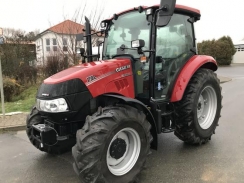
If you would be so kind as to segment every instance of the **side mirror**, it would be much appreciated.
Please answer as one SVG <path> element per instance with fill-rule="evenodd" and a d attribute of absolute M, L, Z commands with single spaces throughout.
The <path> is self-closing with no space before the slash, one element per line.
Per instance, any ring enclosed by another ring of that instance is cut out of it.
<path fill-rule="evenodd" d="M 84 56 L 85 50 L 84 48 L 80 48 L 80 52 L 81 56 Z"/>
<path fill-rule="evenodd" d="M 174 12 L 176 3 L 176 0 L 161 0 L 160 7 L 158 11 L 158 14 L 157 19 L 156 26 L 161 27 L 166 26 L 169 22 Z"/>
<path fill-rule="evenodd" d="M 131 47 L 134 48 L 141 48 L 145 46 L 145 41 L 141 39 L 136 40 L 132 41 L 131 42 Z"/>

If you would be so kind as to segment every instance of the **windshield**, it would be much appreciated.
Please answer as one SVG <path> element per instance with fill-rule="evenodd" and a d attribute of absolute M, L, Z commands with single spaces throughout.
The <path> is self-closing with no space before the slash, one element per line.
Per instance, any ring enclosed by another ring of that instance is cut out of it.
<path fill-rule="evenodd" d="M 147 21 L 145 13 L 140 13 L 137 11 L 133 11 L 120 16 L 119 16 L 117 20 L 112 20 L 106 37 L 105 38 L 104 48 L 103 55 L 104 55 L 106 59 L 108 59 L 112 58 L 112 56 L 120 54 L 130 54 L 135 58 L 139 58 L 140 56 L 137 51 L 138 50 L 132 50 L 128 49 L 122 50 L 120 47 L 125 44 L 125 48 L 131 48 L 131 42 L 132 40 L 143 39 L 145 42 L 145 46 L 141 49 L 145 50 L 149 50 L 149 46 L 150 32 L 151 24 Z"/>

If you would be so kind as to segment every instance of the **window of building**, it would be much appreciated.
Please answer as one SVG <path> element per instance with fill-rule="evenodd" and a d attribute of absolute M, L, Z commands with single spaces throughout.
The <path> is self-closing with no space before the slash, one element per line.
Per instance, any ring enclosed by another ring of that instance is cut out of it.
<path fill-rule="evenodd" d="M 57 42 L 56 38 L 53 38 L 53 51 L 57 51 Z"/>
<path fill-rule="evenodd" d="M 46 39 L 46 51 L 50 51 L 50 39 Z"/>
<path fill-rule="evenodd" d="M 68 51 L 68 47 L 67 44 L 68 46 L 67 42 L 67 38 L 63 38 L 63 51 Z"/>
<path fill-rule="evenodd" d="M 66 46 L 67 46 L 67 38 L 63 38 L 63 45 Z"/>
<path fill-rule="evenodd" d="M 50 47 L 50 39 L 46 39 L 46 45 L 49 45 Z"/>
<path fill-rule="evenodd" d="M 53 38 L 53 45 L 57 45 L 57 41 L 56 38 Z"/>

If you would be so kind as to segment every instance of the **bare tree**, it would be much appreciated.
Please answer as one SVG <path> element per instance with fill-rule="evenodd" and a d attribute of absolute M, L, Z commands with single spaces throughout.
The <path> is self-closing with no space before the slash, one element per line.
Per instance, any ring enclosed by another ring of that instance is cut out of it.
<path fill-rule="evenodd" d="M 84 43 L 82 42 L 77 42 L 76 39 L 76 35 L 84 32 L 85 27 L 83 26 L 85 23 L 85 17 L 86 15 L 89 19 L 91 24 L 91 28 L 93 33 L 99 31 L 100 23 L 103 19 L 103 15 L 105 4 L 100 5 L 97 0 L 96 6 L 90 7 L 88 1 L 86 0 L 87 1 L 82 1 L 82 4 L 75 10 L 73 15 L 71 17 L 67 16 L 64 15 L 63 18 L 64 22 L 62 24 L 63 27 L 59 28 L 59 30 L 55 31 L 53 31 L 55 35 L 57 41 L 57 45 L 59 53 L 62 54 L 63 58 L 65 58 L 68 56 L 70 63 L 75 64 L 79 63 L 78 62 L 77 53 L 77 47 L 84 47 Z M 93 37 L 92 35 L 92 40 L 93 46 L 96 46 L 97 40 L 100 38 L 96 35 L 94 35 Z M 64 39 L 66 39 L 67 37 L 67 45 L 64 45 Z"/>
<path fill-rule="evenodd" d="M 29 32 L 23 31 L 25 30 L 10 28 L 4 28 L 3 30 L 3 34 L 5 37 L 8 43 L 9 42 L 14 43 L 18 43 L 25 42 L 25 43 L 29 42 L 33 42 L 38 34 L 39 34 L 40 31 L 37 29 L 33 31 Z"/>

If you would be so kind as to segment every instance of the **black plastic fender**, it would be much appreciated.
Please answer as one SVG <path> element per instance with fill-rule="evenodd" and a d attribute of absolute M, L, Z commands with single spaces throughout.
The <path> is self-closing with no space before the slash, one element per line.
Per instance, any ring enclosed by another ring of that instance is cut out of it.
<path fill-rule="evenodd" d="M 146 115 L 148 121 L 150 122 L 151 126 L 151 130 L 150 130 L 153 137 L 153 141 L 151 143 L 151 148 L 155 150 L 157 150 L 158 145 L 157 128 L 155 120 L 151 112 L 147 107 L 147 106 L 140 101 L 135 99 L 122 96 L 109 94 L 105 94 L 102 96 L 117 98 L 115 99 L 119 99 L 127 103 L 140 110 L 144 110 L 143 111 Z"/>

